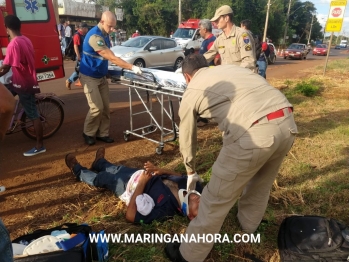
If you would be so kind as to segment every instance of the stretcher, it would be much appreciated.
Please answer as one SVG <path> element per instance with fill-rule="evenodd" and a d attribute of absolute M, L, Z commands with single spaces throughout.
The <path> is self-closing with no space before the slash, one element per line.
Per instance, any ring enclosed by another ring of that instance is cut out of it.
<path fill-rule="evenodd" d="M 129 91 L 130 123 L 130 129 L 124 131 L 124 140 L 128 141 L 131 135 L 152 141 L 158 145 L 155 150 L 158 155 L 162 154 L 165 143 L 174 141 L 178 138 L 179 127 L 175 121 L 174 106 L 174 102 L 180 103 L 181 99 L 186 87 L 186 83 L 182 74 L 178 74 L 161 70 L 142 68 L 143 74 L 138 75 L 129 70 L 125 70 L 115 66 L 109 66 L 108 71 L 112 81 L 124 80 L 120 84 L 127 86 Z M 144 125 L 144 119 L 141 124 L 133 119 L 138 115 L 145 115 L 149 117 Z M 140 101 L 143 106 L 141 110 L 135 111 L 135 101 Z M 154 106 L 157 102 L 160 106 Z"/>

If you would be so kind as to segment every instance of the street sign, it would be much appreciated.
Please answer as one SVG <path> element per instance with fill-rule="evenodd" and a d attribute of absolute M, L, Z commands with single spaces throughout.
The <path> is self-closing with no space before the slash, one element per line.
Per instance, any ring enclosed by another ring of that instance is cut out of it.
<path fill-rule="evenodd" d="M 344 17 L 345 9 L 347 2 L 346 0 L 333 0 L 335 1 L 331 1 L 330 8 L 330 10 L 326 24 L 325 31 L 328 32 L 340 32 L 341 30 Z"/>

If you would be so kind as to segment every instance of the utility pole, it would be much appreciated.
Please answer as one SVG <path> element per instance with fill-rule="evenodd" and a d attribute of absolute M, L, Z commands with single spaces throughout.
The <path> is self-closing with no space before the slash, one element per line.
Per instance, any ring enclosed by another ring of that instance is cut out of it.
<path fill-rule="evenodd" d="M 328 46 L 327 57 L 326 55 L 326 60 L 323 72 L 323 76 L 325 76 L 327 66 L 328 62 L 328 59 L 330 51 L 332 40 L 334 33 L 335 32 L 332 32 L 330 37 L 330 41 Z"/>
<path fill-rule="evenodd" d="M 285 29 L 283 42 L 285 48 L 286 46 L 286 37 L 288 28 L 289 20 L 290 13 L 291 3 L 292 0 L 289 0 L 288 13 L 287 12 L 286 24 Z"/>
<path fill-rule="evenodd" d="M 267 8 L 267 12 L 266 16 L 265 25 L 263 37 L 263 42 L 267 41 L 266 40 L 266 36 L 268 24 L 269 13 L 270 7 L 270 0 L 268 0 Z"/>
<path fill-rule="evenodd" d="M 182 24 L 181 23 L 182 18 L 181 17 L 182 13 L 181 15 L 181 0 L 179 0 L 179 6 L 178 21 L 178 25 Z"/>
<path fill-rule="evenodd" d="M 313 15 L 312 18 L 311 23 L 310 30 L 308 38 L 308 44 L 307 42 L 308 46 L 310 44 L 311 36 L 312 28 L 313 24 L 313 20 L 315 15 Z"/>

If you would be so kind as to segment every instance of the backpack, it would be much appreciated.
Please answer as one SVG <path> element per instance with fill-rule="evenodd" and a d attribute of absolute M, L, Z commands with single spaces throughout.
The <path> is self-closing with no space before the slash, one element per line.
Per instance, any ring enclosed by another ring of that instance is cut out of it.
<path fill-rule="evenodd" d="M 262 52 L 262 43 L 263 42 L 259 41 L 258 37 L 255 37 L 255 47 L 256 53 L 255 51 L 256 57 L 257 62 L 258 60 L 259 59 Z"/>
<path fill-rule="evenodd" d="M 25 256 L 15 256 L 13 262 L 60 262 L 64 261 L 75 262 L 90 262 L 94 261 L 103 262 L 107 261 L 109 248 L 107 242 L 103 242 L 100 240 L 101 236 L 105 234 L 104 231 L 100 231 L 98 241 L 91 241 L 90 235 L 95 235 L 96 233 L 92 232 L 91 227 L 86 224 L 79 225 L 75 223 L 65 223 L 65 224 L 49 229 L 40 229 L 33 232 L 33 233 L 21 236 L 12 241 L 12 243 L 29 245 L 28 244 L 32 241 L 46 235 L 50 235 L 53 230 L 65 230 L 70 234 L 74 233 L 79 235 L 81 239 L 76 243 L 71 237 L 70 242 L 67 240 L 59 242 L 56 245 L 61 247 L 60 251 L 55 251 Z M 79 245 L 76 244 L 82 240 L 84 241 Z"/>
<path fill-rule="evenodd" d="M 76 60 L 76 56 L 74 48 L 74 43 L 73 38 L 72 38 L 68 45 L 65 49 L 65 57 L 69 58 L 74 61 Z"/>
<path fill-rule="evenodd" d="M 74 61 L 76 60 L 76 54 L 74 48 L 74 35 L 71 40 L 65 49 L 65 56 L 69 58 Z M 79 35 L 80 41 L 81 43 L 81 35 L 78 33 L 76 33 L 73 35 L 77 34 Z"/>
<path fill-rule="evenodd" d="M 278 246 L 281 262 L 296 261 L 309 261 L 330 262 L 349 261 L 349 228 L 337 221 L 333 219 L 317 216 L 291 216 L 284 219 L 280 227 L 278 235 Z"/>

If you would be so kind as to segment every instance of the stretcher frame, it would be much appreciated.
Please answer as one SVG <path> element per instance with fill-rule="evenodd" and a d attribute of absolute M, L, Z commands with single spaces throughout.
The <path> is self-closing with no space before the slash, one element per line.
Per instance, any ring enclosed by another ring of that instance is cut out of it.
<path fill-rule="evenodd" d="M 156 148 L 155 152 L 160 155 L 162 154 L 165 143 L 174 141 L 178 138 L 179 128 L 174 119 L 173 104 L 171 98 L 177 98 L 179 105 L 185 89 L 180 88 L 161 86 L 156 82 L 156 79 L 151 72 L 143 72 L 143 74 L 147 74 L 154 80 L 149 82 L 149 78 L 147 79 L 141 80 L 139 76 L 132 77 L 133 72 L 132 71 L 125 70 L 123 80 L 129 80 L 129 83 L 121 82 L 121 84 L 127 86 L 129 90 L 130 123 L 130 129 L 124 131 L 124 140 L 128 142 L 130 134 L 131 135 L 142 138 L 158 144 Z M 141 114 L 145 114 L 149 116 L 149 124 L 144 126 L 136 127 L 132 117 Z M 136 95 L 143 106 L 145 110 L 136 112 L 135 113 L 133 107 L 134 95 Z M 153 106 L 157 101 L 160 105 L 160 120 L 157 120 L 154 115 Z M 160 129 L 160 136 L 159 140 L 148 137 L 149 135 L 158 131 Z M 171 128 L 165 127 L 165 117 L 170 118 Z M 164 98 L 167 98 L 169 105 L 168 110 L 164 104 Z M 146 99 L 141 95 L 140 91 L 146 91 Z M 153 101 L 153 97 L 155 98 L 155 102 Z"/>

